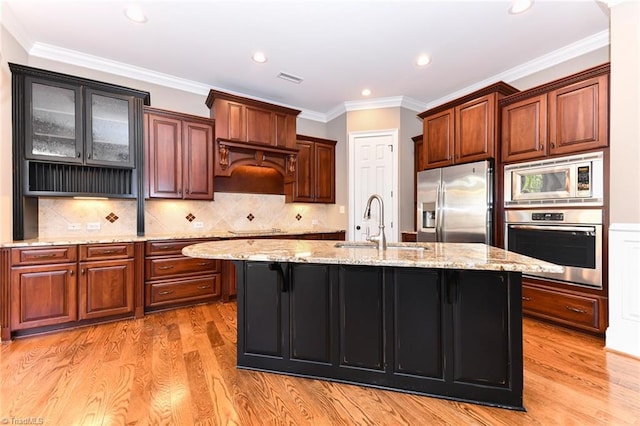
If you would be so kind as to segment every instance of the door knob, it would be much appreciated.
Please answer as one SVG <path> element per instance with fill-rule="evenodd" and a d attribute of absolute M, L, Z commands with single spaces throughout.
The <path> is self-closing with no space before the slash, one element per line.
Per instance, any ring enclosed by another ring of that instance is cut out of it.
<path fill-rule="evenodd" d="M 361 229 L 360 225 L 357 225 L 356 228 L 356 230 L 360 230 Z"/>

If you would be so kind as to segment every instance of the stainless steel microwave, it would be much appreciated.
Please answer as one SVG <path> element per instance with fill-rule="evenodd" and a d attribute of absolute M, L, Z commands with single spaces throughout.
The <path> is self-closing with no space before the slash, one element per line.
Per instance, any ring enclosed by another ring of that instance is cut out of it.
<path fill-rule="evenodd" d="M 603 152 L 594 152 L 583 154 L 508 165 L 504 167 L 504 207 L 555 206 L 603 206 L 604 179 Z"/>

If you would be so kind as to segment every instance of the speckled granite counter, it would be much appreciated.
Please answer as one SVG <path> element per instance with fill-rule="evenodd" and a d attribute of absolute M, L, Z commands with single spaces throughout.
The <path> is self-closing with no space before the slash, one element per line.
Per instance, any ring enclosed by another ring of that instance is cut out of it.
<path fill-rule="evenodd" d="M 333 241 L 266 240 L 243 239 L 202 243 L 183 248 L 183 254 L 192 257 L 220 259 L 304 263 L 407 267 L 524 272 L 562 272 L 563 267 L 479 243 L 399 243 L 389 246 L 385 252 L 379 253 L 376 248 L 364 247 L 337 247 L 342 244 Z"/>
<path fill-rule="evenodd" d="M 288 230 L 282 229 L 262 229 L 235 231 L 219 230 L 202 233 L 158 234 L 148 234 L 144 236 L 125 235 L 109 236 L 101 236 L 83 235 L 52 238 L 54 237 L 14 241 L 0 242 L 0 248 L 63 245 L 138 242 L 179 239 L 207 239 L 211 238 L 232 239 L 272 236 L 277 237 L 292 235 L 320 234 L 325 233 L 344 232 L 344 230 L 317 228 L 311 229 L 292 229 Z"/>

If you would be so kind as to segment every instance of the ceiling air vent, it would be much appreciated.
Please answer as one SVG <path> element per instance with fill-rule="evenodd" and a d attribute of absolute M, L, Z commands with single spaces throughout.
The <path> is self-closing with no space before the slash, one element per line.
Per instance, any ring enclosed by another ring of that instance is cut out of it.
<path fill-rule="evenodd" d="M 299 84 L 304 80 L 300 77 L 298 77 L 291 74 L 283 73 L 285 72 L 280 72 L 277 76 L 277 77 L 282 79 L 296 84 Z"/>

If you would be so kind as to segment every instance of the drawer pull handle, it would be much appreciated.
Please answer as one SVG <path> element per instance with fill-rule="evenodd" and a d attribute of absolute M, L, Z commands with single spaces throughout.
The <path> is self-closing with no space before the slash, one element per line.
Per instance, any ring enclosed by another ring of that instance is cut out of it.
<path fill-rule="evenodd" d="M 157 294 L 162 295 L 168 295 L 174 293 L 174 291 L 172 290 L 168 290 L 164 291 L 161 291 Z"/>
<path fill-rule="evenodd" d="M 41 254 L 39 255 L 35 255 L 32 257 L 37 258 L 50 258 L 55 257 L 55 254 Z"/>
<path fill-rule="evenodd" d="M 169 250 L 173 248 L 172 246 L 160 246 L 156 248 L 159 250 Z"/>
<path fill-rule="evenodd" d="M 172 269 L 175 267 L 171 265 L 168 266 L 159 266 L 158 269 L 161 270 L 165 270 Z"/>
<path fill-rule="evenodd" d="M 585 310 L 583 310 L 573 307 L 567 305 L 566 307 L 565 305 L 565 309 L 569 310 L 569 311 L 581 314 L 585 314 L 588 312 Z"/>
<path fill-rule="evenodd" d="M 202 290 L 210 288 L 210 285 L 203 285 L 196 287 L 201 290 Z"/>
<path fill-rule="evenodd" d="M 99 253 L 101 254 L 111 254 L 116 253 L 116 250 L 105 250 L 101 252 Z"/>
<path fill-rule="evenodd" d="M 530 297 L 522 296 L 522 300 L 526 301 L 530 301 L 533 299 Z"/>
<path fill-rule="evenodd" d="M 201 262 L 196 265 L 201 266 L 207 266 L 212 264 L 209 262 Z"/>

